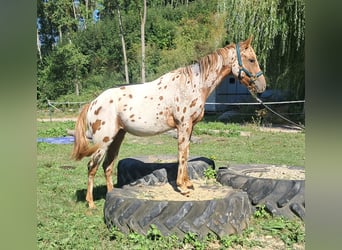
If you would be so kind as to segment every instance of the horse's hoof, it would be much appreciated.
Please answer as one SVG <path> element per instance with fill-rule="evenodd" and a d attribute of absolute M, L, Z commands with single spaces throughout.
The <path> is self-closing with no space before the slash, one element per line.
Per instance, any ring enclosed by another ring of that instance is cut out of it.
<path fill-rule="evenodd" d="M 88 207 L 91 209 L 96 209 L 96 205 L 93 203 L 88 203 Z"/>
<path fill-rule="evenodd" d="M 190 190 L 186 188 L 178 186 L 177 188 L 182 195 L 189 196 L 190 192 Z"/>
<path fill-rule="evenodd" d="M 186 186 L 189 190 L 190 189 L 194 190 L 194 188 L 193 184 L 189 181 L 190 182 L 187 182 Z"/>

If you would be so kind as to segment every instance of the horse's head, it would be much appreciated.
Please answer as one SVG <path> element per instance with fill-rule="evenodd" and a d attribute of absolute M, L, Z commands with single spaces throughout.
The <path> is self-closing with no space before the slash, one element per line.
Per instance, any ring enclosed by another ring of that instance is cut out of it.
<path fill-rule="evenodd" d="M 237 57 L 235 62 L 233 63 L 232 70 L 233 75 L 240 80 L 240 82 L 244 84 L 248 89 L 254 93 L 261 93 L 265 91 L 266 87 L 266 82 L 257 60 L 256 55 L 251 45 L 252 36 L 245 41 L 241 42 L 235 46 L 236 52 Z"/>

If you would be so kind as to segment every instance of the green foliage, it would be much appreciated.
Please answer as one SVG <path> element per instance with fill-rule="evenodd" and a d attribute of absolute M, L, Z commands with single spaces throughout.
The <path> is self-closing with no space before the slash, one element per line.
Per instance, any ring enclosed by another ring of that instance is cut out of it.
<path fill-rule="evenodd" d="M 37 131 L 37 137 L 43 138 L 56 137 L 60 137 L 67 136 L 67 130 L 70 129 L 74 129 L 75 125 L 75 122 L 71 121 L 64 121 L 66 122 L 61 122 L 57 125 L 59 126 L 52 126 L 55 125 L 55 124 L 51 122 L 44 122 L 45 125 L 45 123 L 49 126 L 45 126 L 44 124 L 45 129 L 41 129 L 39 128 L 44 125 L 40 124 Z"/>
<path fill-rule="evenodd" d="M 303 0 L 286 1 L 282 0 L 252 1 L 247 0 L 183 1 L 174 0 L 172 1 L 149 1 L 145 31 L 146 45 L 146 78 L 150 81 L 165 73 L 184 65 L 189 65 L 205 55 L 230 42 L 238 42 L 254 34 L 253 46 L 267 78 L 268 86 L 289 91 L 293 98 L 303 98 L 305 94 L 304 75 L 304 58 L 305 6 Z M 41 40 L 42 61 L 38 60 L 37 98 L 40 104 L 45 99 L 57 99 L 61 96 L 75 93 L 75 84 L 79 84 L 80 91 L 95 86 L 104 89 L 125 82 L 124 66 L 121 39 L 118 22 L 117 9 L 121 10 L 123 30 L 127 51 L 129 77 L 132 83 L 140 83 L 141 46 L 140 27 L 141 1 L 97 1 L 102 7 L 93 3 L 86 5 L 81 1 L 78 9 L 74 11 L 72 1 L 61 0 L 55 1 L 40 1 L 37 6 L 37 15 L 40 21 L 39 36 Z M 101 12 L 101 20 L 94 25 L 91 12 L 98 7 Z M 75 13 L 85 18 L 85 29 L 80 29 Z M 53 41 L 55 37 L 61 37 L 58 42 Z"/>
<path fill-rule="evenodd" d="M 207 168 L 204 172 L 205 179 L 206 178 L 210 180 L 215 179 L 216 179 L 216 177 L 217 173 L 215 169 L 209 168 Z"/>
<path fill-rule="evenodd" d="M 226 137 L 235 137 L 240 135 L 240 131 L 241 127 L 237 124 L 232 123 L 228 123 L 226 124 L 222 122 L 202 122 L 195 125 L 193 132 L 194 135 L 204 135 L 202 134 L 211 135 L 218 135 Z"/>
<path fill-rule="evenodd" d="M 287 247 L 291 247 L 295 243 L 299 243 L 304 242 L 305 236 L 302 226 L 298 221 L 291 221 L 282 217 L 276 217 L 271 220 L 266 220 L 261 222 L 260 224 L 262 229 L 268 232 L 273 236 L 275 236 L 280 237 L 282 241 L 286 244 Z"/>
<path fill-rule="evenodd" d="M 304 78 L 304 54 L 305 20 L 305 4 L 304 0 L 289 0 L 291 1 L 277 0 L 253 1 L 247 0 L 219 0 L 218 3 L 219 12 L 227 14 L 227 40 L 231 42 L 235 42 L 243 40 L 252 35 L 254 35 L 253 46 L 258 56 L 258 60 L 267 78 L 268 86 L 272 88 L 282 89 L 289 91 L 293 98 L 304 98 L 305 81 Z"/>
<path fill-rule="evenodd" d="M 256 207 L 256 211 L 255 211 L 253 216 L 255 217 L 253 218 L 262 218 L 266 219 L 270 218 L 270 214 L 265 210 L 265 205 L 259 205 Z"/>
<path fill-rule="evenodd" d="M 162 235 L 160 231 L 156 226 L 152 224 L 150 227 L 150 228 L 147 232 L 147 238 L 153 240 L 157 240 L 162 238 Z"/>
<path fill-rule="evenodd" d="M 86 75 L 87 71 L 86 66 L 88 62 L 88 56 L 84 55 L 79 51 L 78 47 L 71 43 L 66 43 L 68 44 L 58 46 L 52 51 L 50 55 L 44 58 L 44 62 L 41 70 L 38 75 L 38 83 L 37 87 L 38 99 L 48 99 L 53 100 L 59 97 L 59 96 L 74 92 L 76 83 L 80 83 L 82 78 Z"/>
<path fill-rule="evenodd" d="M 305 6 L 303 0 L 277 1 L 269 0 L 256 3 L 252 1 L 223 0 L 207 1 L 202 0 L 188 1 L 174 1 L 149 1 L 145 31 L 146 45 L 146 64 L 147 80 L 152 80 L 165 73 L 182 66 L 190 64 L 228 42 L 238 42 L 254 34 L 253 46 L 257 53 L 259 61 L 267 77 L 268 87 L 288 90 L 294 99 L 304 97 L 304 60 Z M 123 57 L 121 39 L 118 22 L 117 9 L 121 9 L 124 35 L 127 49 L 129 76 L 132 83 L 140 83 L 141 46 L 140 35 L 140 17 L 142 5 L 142 1 L 97 1 L 102 7 L 93 3 L 86 5 L 82 1 L 78 9 L 74 11 L 72 1 L 60 0 L 56 1 L 38 1 L 37 14 L 39 18 L 41 27 L 39 33 L 42 43 L 41 47 L 43 58 L 38 64 L 37 100 L 56 99 L 60 96 L 75 92 L 74 84 L 78 83 L 81 89 L 96 86 L 103 89 L 125 82 Z M 94 25 L 91 13 L 95 8 L 99 8 L 101 12 L 101 20 Z M 75 14 L 82 16 L 85 20 L 85 29 L 79 29 L 79 24 Z M 97 76 L 103 76 L 103 80 L 93 81 Z M 53 38 L 57 36 L 61 38 L 56 44 Z"/>
<path fill-rule="evenodd" d="M 184 237 L 184 243 L 192 245 L 194 248 L 195 249 L 205 249 L 205 242 L 203 242 L 198 239 L 198 235 L 194 233 L 190 232 L 188 232 Z"/>

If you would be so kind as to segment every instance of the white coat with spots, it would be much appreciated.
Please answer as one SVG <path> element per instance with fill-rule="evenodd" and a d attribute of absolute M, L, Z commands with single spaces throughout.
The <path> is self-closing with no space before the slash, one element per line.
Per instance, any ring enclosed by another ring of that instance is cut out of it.
<path fill-rule="evenodd" d="M 178 162 L 177 187 L 182 194 L 189 195 L 189 188 L 194 188 L 187 173 L 187 162 L 189 154 L 189 142 L 194 125 L 203 118 L 206 99 L 227 75 L 232 74 L 237 78 L 253 92 L 264 92 L 266 85 L 265 78 L 256 72 L 261 72 L 253 49 L 250 45 L 251 38 L 237 45 L 231 44 L 200 59 L 198 63 L 172 71 L 151 82 L 108 89 L 101 94 L 89 104 L 85 105 L 78 118 L 75 129 L 75 141 L 72 155 L 74 159 L 79 160 L 86 156 L 91 156 L 88 165 L 88 185 L 86 199 L 90 207 L 95 207 L 93 200 L 93 193 L 94 177 L 100 163 L 104 158 L 103 164 L 107 185 L 107 191 L 111 191 L 113 187 L 112 178 L 112 168 L 125 134 L 127 132 L 137 136 L 152 136 L 176 128 L 178 135 Z M 91 137 L 94 145 L 90 146 L 87 138 Z M 239 63 L 238 56 L 243 63 Z"/>

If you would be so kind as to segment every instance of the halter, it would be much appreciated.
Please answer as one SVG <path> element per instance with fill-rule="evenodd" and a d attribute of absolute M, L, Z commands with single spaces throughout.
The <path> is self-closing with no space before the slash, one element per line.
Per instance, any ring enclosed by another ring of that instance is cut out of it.
<path fill-rule="evenodd" d="M 264 73 L 261 71 L 260 71 L 254 75 L 247 70 L 247 69 L 243 67 L 241 58 L 240 49 L 237 43 L 236 45 L 236 49 L 238 61 L 239 67 L 238 79 L 240 80 L 242 79 L 241 74 L 242 71 L 244 71 L 246 75 L 250 78 L 249 83 L 251 84 L 255 82 L 259 76 L 260 76 Z"/>

